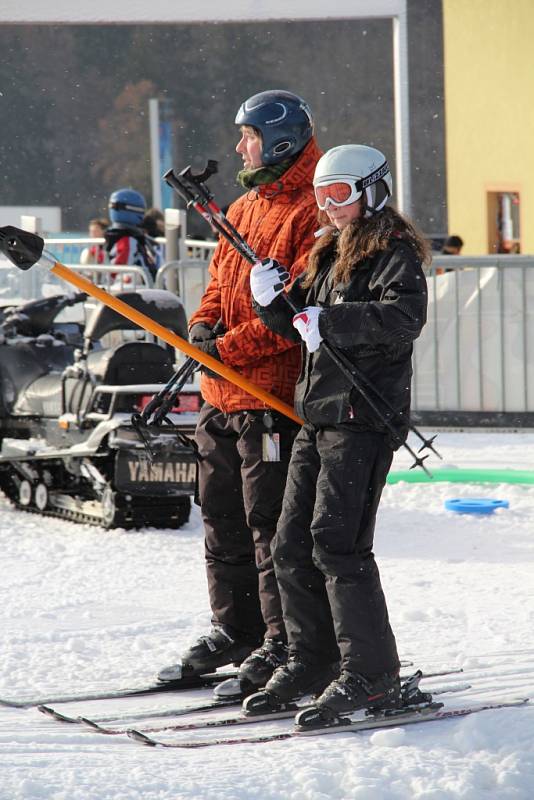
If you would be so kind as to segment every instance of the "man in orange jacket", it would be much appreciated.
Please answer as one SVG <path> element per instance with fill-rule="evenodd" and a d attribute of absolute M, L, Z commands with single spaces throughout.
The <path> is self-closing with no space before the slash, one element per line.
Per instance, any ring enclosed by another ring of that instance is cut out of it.
<path fill-rule="evenodd" d="M 205 531 L 205 552 L 209 595 L 212 612 L 212 629 L 183 653 L 181 662 L 158 673 L 161 680 L 171 680 L 186 671 L 208 672 L 229 663 L 240 663 L 240 682 L 261 688 L 276 668 L 287 660 L 286 636 L 270 547 L 280 513 L 292 443 L 299 427 L 226 380 L 204 370 L 200 385 L 204 400 L 195 435 L 199 450 L 199 495 Z M 227 217 L 257 253 L 287 265 L 292 280 L 304 270 L 318 222 L 312 182 L 316 162 L 322 154 L 315 142 L 310 107 L 299 97 L 281 89 L 258 93 L 242 104 L 235 121 L 242 135 L 236 147 L 244 167 L 237 177 L 246 192 L 231 205 Z M 252 310 L 249 277 L 251 266 L 222 238 L 216 249 L 209 268 L 210 280 L 198 310 L 190 318 L 190 338 L 195 345 L 243 374 L 249 380 L 291 405 L 300 367 L 300 348 L 266 328 Z M 212 330 L 220 319 L 224 333 L 217 335 Z"/>

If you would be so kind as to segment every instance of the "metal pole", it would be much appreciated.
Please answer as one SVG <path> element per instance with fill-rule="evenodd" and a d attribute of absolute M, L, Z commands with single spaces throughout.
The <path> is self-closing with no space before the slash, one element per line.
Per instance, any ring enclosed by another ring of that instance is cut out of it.
<path fill-rule="evenodd" d="M 179 237 L 182 238 L 181 223 L 185 224 L 185 212 L 171 208 L 166 208 L 164 212 L 165 236 L 166 241 L 165 250 L 165 263 L 178 261 L 179 257 Z M 165 288 L 177 295 L 184 294 L 184 287 L 179 285 L 177 270 L 168 270 L 165 279 Z"/>
<path fill-rule="evenodd" d="M 398 210 L 410 216 L 412 212 L 410 148 L 409 101 L 408 48 L 408 27 L 406 3 L 404 1 L 393 18 L 393 59 L 394 83 L 395 138 L 396 170 L 397 188 L 396 194 Z"/>
<path fill-rule="evenodd" d="M 149 120 L 150 142 L 151 169 L 152 191 L 152 205 L 157 208 L 162 208 L 162 202 L 161 165 L 160 157 L 159 136 L 159 100 L 152 97 L 149 101 Z"/>

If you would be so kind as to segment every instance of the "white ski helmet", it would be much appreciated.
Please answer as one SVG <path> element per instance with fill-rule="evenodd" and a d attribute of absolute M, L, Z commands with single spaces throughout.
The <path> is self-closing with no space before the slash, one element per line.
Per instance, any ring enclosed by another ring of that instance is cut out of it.
<path fill-rule="evenodd" d="M 383 209 L 392 192 L 392 178 L 387 160 L 382 152 L 372 147 L 361 145 L 347 144 L 330 149 L 320 158 L 316 166 L 313 182 L 318 205 L 321 210 L 325 210 L 330 204 L 338 206 L 348 205 L 358 201 L 365 190 L 366 207 L 365 216 L 370 217 Z"/>

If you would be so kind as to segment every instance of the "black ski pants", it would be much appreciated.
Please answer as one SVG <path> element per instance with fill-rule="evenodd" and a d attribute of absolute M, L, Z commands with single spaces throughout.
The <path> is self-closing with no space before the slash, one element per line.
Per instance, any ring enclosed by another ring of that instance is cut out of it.
<path fill-rule="evenodd" d="M 274 431 L 280 435 L 280 461 L 263 461 L 263 435 L 267 432 L 261 411 L 243 411 L 226 414 L 205 402 L 200 413 L 195 437 L 199 448 L 199 493 L 202 516 L 205 528 L 205 552 L 208 588 L 213 622 L 227 627 L 237 636 L 256 645 L 264 636 L 286 640 L 280 600 L 272 561 L 271 546 L 281 509 L 291 450 L 299 426 L 273 411 Z"/>
<path fill-rule="evenodd" d="M 280 591 L 290 651 L 314 663 L 332 662 L 341 658 L 341 668 L 367 675 L 395 671 L 399 665 L 395 640 L 389 622 L 386 604 L 372 549 L 377 508 L 393 455 L 382 434 L 356 431 L 344 426 L 317 429 L 305 424 L 296 438 L 291 459 L 281 515 L 273 548 L 274 563 Z"/>

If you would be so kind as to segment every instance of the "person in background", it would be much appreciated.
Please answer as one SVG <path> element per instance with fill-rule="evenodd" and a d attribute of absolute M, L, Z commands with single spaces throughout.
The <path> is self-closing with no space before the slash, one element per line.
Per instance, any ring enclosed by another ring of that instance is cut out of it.
<path fill-rule="evenodd" d="M 109 212 L 111 224 L 105 232 L 106 244 L 109 260 L 112 265 L 124 265 L 144 267 L 153 279 L 157 268 L 156 244 L 143 228 L 142 224 L 146 209 L 145 199 L 142 194 L 130 188 L 124 188 L 113 192 L 109 199 Z"/>
<path fill-rule="evenodd" d="M 155 207 L 150 207 L 145 213 L 141 225 L 153 242 L 153 248 L 156 259 L 156 270 L 163 264 L 163 253 L 161 245 L 155 240 L 159 237 L 165 237 L 165 218 L 163 212 L 159 209 Z"/>
<path fill-rule="evenodd" d="M 160 209 L 153 207 L 146 209 L 141 225 L 152 238 L 161 237 L 165 236 L 165 220 L 163 212 Z"/>
<path fill-rule="evenodd" d="M 445 255 L 460 255 L 464 243 L 461 237 L 456 235 L 450 235 L 445 241 L 441 252 Z"/>
<path fill-rule="evenodd" d="M 275 258 L 253 267 L 250 277 L 254 306 L 261 320 L 275 333 L 293 342 L 302 341 L 303 366 L 295 392 L 295 410 L 305 421 L 295 440 L 273 552 L 290 654 L 287 664 L 279 667 L 265 686 L 264 701 L 276 707 L 312 692 L 322 692 L 315 703 L 319 714 L 342 714 L 366 707 L 394 707 L 400 699 L 399 660 L 373 550 L 375 522 L 380 499 L 394 452 L 406 439 L 410 400 L 412 345 L 426 322 L 427 293 L 422 264 L 429 260 L 429 246 L 411 223 L 387 204 L 392 192 L 392 179 L 386 157 L 375 148 L 359 145 L 343 145 L 329 150 L 318 162 L 314 177 L 314 189 L 323 229 L 310 255 L 307 271 L 294 281 L 287 294 L 301 312 L 296 314 L 282 298 L 281 266 Z M 384 408 L 398 432 L 395 437 L 326 352 L 323 341 L 339 349 L 402 417 L 394 417 Z"/>
<path fill-rule="evenodd" d="M 451 235 L 445 240 L 440 254 L 447 255 L 460 255 L 464 243 L 461 237 L 456 235 Z M 449 268 L 438 267 L 434 272 L 438 275 L 448 272 L 453 272 L 453 269 Z"/>
<path fill-rule="evenodd" d="M 106 251 L 103 243 L 99 243 L 83 249 L 80 256 L 80 265 L 104 264 L 106 261 Z M 104 239 L 109 223 L 108 219 L 100 218 L 94 218 L 89 221 L 88 230 L 90 238 Z"/>
<path fill-rule="evenodd" d="M 161 670 L 158 678 L 171 681 L 184 671 L 207 672 L 233 662 L 240 663 L 239 680 L 256 687 L 264 685 L 276 666 L 285 662 L 287 655 L 286 636 L 270 547 L 280 512 L 291 449 L 298 425 L 217 375 L 204 371 L 200 385 L 204 402 L 197 425 L 196 440 L 199 450 L 199 496 L 205 531 L 205 554 L 209 597 L 212 614 L 212 629 L 182 654 L 181 663 Z M 270 253 L 284 263 L 293 278 L 304 269 L 313 241 L 317 221 L 312 182 L 314 168 L 321 153 L 315 141 L 310 107 L 299 96 L 283 90 L 266 90 L 242 103 L 235 120 L 240 132 L 236 150 L 244 163 L 237 179 L 246 192 L 229 206 L 228 219 L 259 255 Z M 224 238 L 220 238 L 209 266 L 210 280 L 200 305 L 190 320 L 190 339 L 197 347 L 242 373 L 251 382 L 291 404 L 300 368 L 300 347 L 265 328 L 252 309 L 249 280 L 250 266 Z M 223 330 L 217 333 L 215 327 L 220 319 Z"/>

